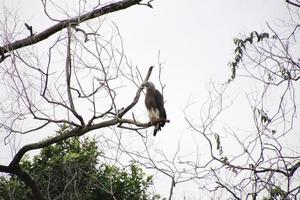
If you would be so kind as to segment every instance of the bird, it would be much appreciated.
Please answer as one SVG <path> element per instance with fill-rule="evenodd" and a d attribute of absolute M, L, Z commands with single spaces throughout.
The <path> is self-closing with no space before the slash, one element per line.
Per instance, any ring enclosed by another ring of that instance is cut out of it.
<path fill-rule="evenodd" d="M 164 102 L 163 95 L 156 89 L 154 84 L 153 83 L 148 81 L 143 84 L 143 87 L 147 88 L 146 89 L 145 100 L 145 104 L 148 114 L 151 124 L 154 125 L 154 130 L 153 135 L 156 136 L 157 132 L 161 130 L 161 129 L 165 124 L 167 120 L 167 115 L 164 106 Z"/>

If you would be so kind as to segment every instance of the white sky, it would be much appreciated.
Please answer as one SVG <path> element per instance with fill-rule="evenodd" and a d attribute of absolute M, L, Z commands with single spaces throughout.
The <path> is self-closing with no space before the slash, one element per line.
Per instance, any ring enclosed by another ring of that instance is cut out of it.
<path fill-rule="evenodd" d="M 225 82 L 229 78 L 230 72 L 227 64 L 233 57 L 233 38 L 238 37 L 242 34 L 247 34 L 255 30 L 259 32 L 266 29 L 266 22 L 272 24 L 287 16 L 287 9 L 284 0 L 277 1 L 271 0 L 218 0 L 214 1 L 200 0 L 187 0 L 183 1 L 165 0 L 153 0 L 154 10 L 144 6 L 136 6 L 109 15 L 108 20 L 112 20 L 118 25 L 124 42 L 125 52 L 130 61 L 140 67 L 145 73 L 150 65 L 157 65 L 159 50 L 160 52 L 160 60 L 164 62 L 163 67 L 163 80 L 167 85 L 165 90 L 166 110 L 171 123 L 166 125 L 154 140 L 157 147 L 165 150 L 167 154 L 174 151 L 180 138 L 182 139 L 181 145 L 191 152 L 194 150 L 187 148 L 192 140 L 190 136 L 185 137 L 188 126 L 184 120 L 183 109 L 189 101 L 196 104 L 190 114 L 195 117 L 201 105 L 207 97 L 207 89 L 209 81 Z M 49 25 L 42 11 L 38 0 L 0 0 L 1 5 L 5 4 L 17 8 L 19 16 L 34 27 L 38 33 Z M 232 124 L 241 123 L 247 124 L 247 114 L 236 118 L 236 113 L 239 113 L 238 106 L 248 106 L 247 102 L 235 107 L 234 114 L 228 116 L 227 122 Z M 232 95 L 244 98 L 244 93 L 241 87 L 234 85 Z M 169 188 L 157 187 L 157 191 L 167 196 Z M 157 67 L 150 79 L 157 84 Z M 0 163 L 8 158 L 0 153 Z M 242 87 L 247 87 L 246 83 L 242 83 Z"/>

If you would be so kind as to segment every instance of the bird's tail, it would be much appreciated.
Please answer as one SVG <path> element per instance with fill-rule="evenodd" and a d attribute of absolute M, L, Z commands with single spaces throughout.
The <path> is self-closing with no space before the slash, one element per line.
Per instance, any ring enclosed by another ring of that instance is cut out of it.
<path fill-rule="evenodd" d="M 153 135 L 156 136 L 157 132 L 161 130 L 161 127 L 165 126 L 163 125 L 165 124 L 157 123 L 159 124 L 155 125 Z"/>
<path fill-rule="evenodd" d="M 164 127 L 164 126 L 166 122 L 164 121 L 163 121 L 159 123 L 160 125 L 160 127 Z M 165 120 L 165 119 L 164 118 L 164 120 Z"/>

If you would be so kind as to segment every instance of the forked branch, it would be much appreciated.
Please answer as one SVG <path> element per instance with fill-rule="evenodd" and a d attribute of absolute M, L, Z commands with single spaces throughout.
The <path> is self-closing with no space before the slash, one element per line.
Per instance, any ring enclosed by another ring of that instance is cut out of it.
<path fill-rule="evenodd" d="M 121 10 L 140 3 L 143 1 L 141 0 L 124 0 L 120 1 L 114 2 L 99 8 L 92 11 L 73 18 L 63 20 L 54 25 L 39 33 L 23 39 L 18 40 L 12 43 L 7 44 L 1 47 L 0 48 L 0 55 L 4 55 L 9 52 L 20 48 L 35 44 L 41 41 L 46 39 L 61 30 L 68 27 L 70 25 L 74 26 L 78 25 L 83 22 L 106 14 Z M 1 61 L 3 60 L 2 58 Z"/>

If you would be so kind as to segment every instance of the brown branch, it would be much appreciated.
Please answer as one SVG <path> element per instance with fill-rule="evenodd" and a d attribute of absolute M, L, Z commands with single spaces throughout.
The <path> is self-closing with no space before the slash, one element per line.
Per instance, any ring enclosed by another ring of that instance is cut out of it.
<path fill-rule="evenodd" d="M 4 61 L 6 58 L 10 57 L 10 55 L 6 55 L 2 54 L 0 58 L 0 63 Z"/>
<path fill-rule="evenodd" d="M 20 164 L 17 164 L 13 166 L 8 166 L 0 165 L 0 171 L 3 172 L 15 175 L 23 181 L 27 186 L 31 188 L 34 199 L 39 200 L 43 200 L 44 198 L 38 185 L 34 179 L 25 171 L 18 165 Z"/>
<path fill-rule="evenodd" d="M 92 119 L 87 125 L 83 124 L 67 131 L 62 134 L 49 138 L 43 140 L 38 142 L 25 145 L 17 152 L 12 160 L 8 166 L 0 165 L 0 171 L 13 174 L 20 178 L 28 187 L 30 187 L 34 196 L 38 200 L 42 200 L 43 198 L 37 184 L 33 178 L 20 167 L 20 162 L 24 155 L 29 151 L 43 148 L 48 146 L 75 136 L 80 136 L 93 130 L 109 127 L 119 124 L 119 125 L 124 124 L 130 124 L 134 125 L 138 127 L 146 128 L 153 125 L 150 123 L 141 123 L 135 120 L 125 119 L 120 118 L 132 108 L 135 106 L 139 99 L 143 87 L 140 87 L 137 92 L 135 97 L 132 103 L 119 113 L 115 118 L 95 124 L 92 124 Z M 152 65 L 149 69 L 144 82 L 146 82 L 149 80 L 153 67 Z M 67 64 L 69 62 L 67 57 Z M 67 68 L 70 67 L 66 64 Z M 70 93 L 70 87 L 69 90 Z"/>
<path fill-rule="evenodd" d="M 22 147 L 17 153 L 14 157 L 9 166 L 16 166 L 20 161 L 25 154 L 25 153 L 29 151 L 46 147 L 53 144 L 64 140 L 74 136 L 80 136 L 90 131 L 111 126 L 118 124 L 120 122 L 116 119 L 112 119 L 110 120 L 109 120 L 92 125 L 83 127 L 77 127 L 63 134 L 50 138 L 48 138 L 39 142 L 29 144 Z"/>
<path fill-rule="evenodd" d="M 80 134 L 80 128 L 75 128 L 70 131 L 60 135 L 50 138 L 43 140 L 39 142 L 29 144 L 22 147 L 17 153 L 14 157 L 9 166 L 16 166 L 20 161 L 26 152 L 37 149 L 43 148 L 55 143 L 59 142 L 76 135 Z"/>
<path fill-rule="evenodd" d="M 12 173 L 12 171 L 10 167 L 8 166 L 0 165 L 0 171 L 3 172 L 8 173 Z"/>
<path fill-rule="evenodd" d="M 294 6 L 299 7 L 300 7 L 300 4 L 295 3 L 290 1 L 291 0 L 286 0 L 286 4 L 287 3 Z"/>
<path fill-rule="evenodd" d="M 174 188 L 176 184 L 174 177 L 172 177 L 171 180 L 172 180 L 169 194 L 169 200 L 171 200 L 173 195 L 174 189 Z"/>
<path fill-rule="evenodd" d="M 135 106 L 139 99 L 141 93 L 143 89 L 143 88 L 144 87 L 140 86 L 132 103 L 121 111 L 118 115 L 118 118 L 122 118 L 122 116 L 124 116 L 131 108 Z M 147 74 L 146 77 L 141 85 L 142 85 L 148 81 L 149 79 L 154 66 L 151 66 L 149 69 Z"/>
<path fill-rule="evenodd" d="M 138 90 L 136 95 L 133 101 L 130 105 L 120 112 L 116 118 L 95 124 L 88 123 L 88 125 L 77 127 L 63 134 L 50 138 L 48 138 L 42 141 L 26 145 L 21 148 L 14 157 L 10 164 L 10 166 L 14 166 L 18 164 L 26 152 L 37 149 L 43 148 L 55 143 L 59 142 L 71 137 L 76 136 L 80 136 L 88 132 L 93 130 L 107 127 L 122 123 L 133 124 L 140 127 L 149 127 L 150 123 L 140 123 L 134 120 L 124 119 L 121 118 L 124 114 L 132 108 L 138 101 L 143 87 L 140 87 Z M 145 79 L 144 82 L 146 82 L 149 80 L 153 67 L 152 65 L 149 69 Z"/>
<path fill-rule="evenodd" d="M 170 120 L 161 119 L 156 121 L 155 123 L 150 122 L 144 123 L 138 122 L 134 117 L 133 120 L 129 119 L 127 119 L 119 118 L 118 120 L 119 124 L 118 127 L 121 128 L 127 129 L 129 130 L 133 130 L 135 131 L 145 129 L 150 127 L 153 126 L 157 125 L 157 124 L 162 122 L 169 123 L 170 123 Z M 138 128 L 134 128 L 121 125 L 124 123 L 127 124 L 135 125 Z"/>
<path fill-rule="evenodd" d="M 67 55 L 65 69 L 66 67 L 66 76 L 67 90 L 68 98 L 70 105 L 71 111 L 75 116 L 81 123 L 81 125 L 84 125 L 84 121 L 81 115 L 78 114 L 75 108 L 71 91 L 71 66 L 72 68 L 71 61 L 71 51 L 70 53 L 71 45 L 71 29 L 70 25 L 67 29 L 68 34 L 67 49 Z"/>
<path fill-rule="evenodd" d="M 149 6 L 147 7 L 153 8 L 153 5 L 152 7 L 151 2 L 155 0 L 149 0 L 147 3 L 137 3 L 140 5 Z"/>
<path fill-rule="evenodd" d="M 127 119 L 118 119 L 119 124 L 120 122 L 119 127 L 124 123 L 134 125 L 138 127 L 145 128 L 147 128 L 153 125 L 150 123 L 152 122 L 142 123 L 135 120 Z"/>
<path fill-rule="evenodd" d="M 291 178 L 299 167 L 300 169 L 300 161 L 297 162 L 297 163 L 287 170 L 290 171 L 289 175 Z"/>
<path fill-rule="evenodd" d="M 233 195 L 235 199 L 239 200 L 241 199 L 237 196 L 236 195 L 230 188 L 218 181 L 216 183 L 222 188 L 226 189 L 228 192 L 232 194 L 232 197 Z"/>
<path fill-rule="evenodd" d="M 30 37 L 34 35 L 33 33 L 33 29 L 32 26 L 30 26 L 26 23 L 24 24 L 29 31 L 30 33 Z"/>
<path fill-rule="evenodd" d="M 14 167 L 12 171 L 13 173 L 14 174 L 20 178 L 25 184 L 31 188 L 32 192 L 32 194 L 35 200 L 43 200 L 45 199 L 43 194 L 42 194 L 40 189 L 38 185 L 34 179 L 25 171 L 18 165 Z"/>
<path fill-rule="evenodd" d="M 83 22 L 100 16 L 127 8 L 134 5 L 138 4 L 143 0 L 122 0 L 124 1 L 120 1 L 109 4 L 95 10 L 79 16 L 68 19 L 63 20 L 58 23 L 39 33 L 29 37 L 22 39 L 16 41 L 0 47 L 0 55 L 3 55 L 8 52 L 24 47 L 37 43 L 45 39 L 67 27 L 71 24 L 73 26 L 75 26 Z"/>
<path fill-rule="evenodd" d="M 72 26 L 73 29 L 77 32 L 82 32 L 83 33 L 85 38 L 84 42 L 88 42 L 89 41 L 88 36 L 90 35 L 101 36 L 99 34 L 95 33 L 87 33 L 82 29 L 79 28 L 75 26 Z"/>

